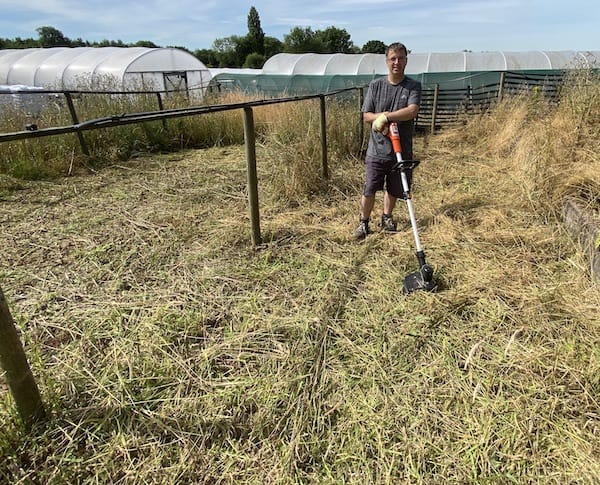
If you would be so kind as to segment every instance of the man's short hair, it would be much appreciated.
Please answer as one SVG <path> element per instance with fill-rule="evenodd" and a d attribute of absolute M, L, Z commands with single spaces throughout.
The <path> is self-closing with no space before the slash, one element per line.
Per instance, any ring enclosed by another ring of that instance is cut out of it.
<path fill-rule="evenodd" d="M 408 55 L 408 51 L 406 47 L 403 43 L 397 42 L 395 42 L 390 44 L 386 47 L 385 54 L 387 58 L 388 53 L 391 52 L 403 51 L 405 55 Z"/>

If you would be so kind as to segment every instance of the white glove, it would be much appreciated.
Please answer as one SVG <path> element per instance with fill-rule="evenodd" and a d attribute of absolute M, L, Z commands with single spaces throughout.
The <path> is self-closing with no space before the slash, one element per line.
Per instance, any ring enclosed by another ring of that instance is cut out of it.
<path fill-rule="evenodd" d="M 384 135 L 387 135 L 388 131 L 388 120 L 385 114 L 384 115 L 383 113 L 378 116 L 374 122 L 373 121 L 372 127 L 374 131 L 380 132 Z"/>

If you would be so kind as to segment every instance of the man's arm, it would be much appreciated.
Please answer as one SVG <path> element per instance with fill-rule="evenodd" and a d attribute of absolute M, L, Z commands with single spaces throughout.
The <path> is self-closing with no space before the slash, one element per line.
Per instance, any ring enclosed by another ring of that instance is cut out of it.
<path fill-rule="evenodd" d="M 391 112 L 384 113 L 386 116 L 389 122 L 395 122 L 406 121 L 415 119 L 419 111 L 419 105 L 415 104 L 410 104 L 404 108 L 399 109 Z"/>
<path fill-rule="evenodd" d="M 406 121 L 410 120 L 415 119 L 419 111 L 419 105 L 415 104 L 411 104 L 406 107 L 390 112 L 377 113 L 371 112 L 363 112 L 363 120 L 366 122 L 371 123 L 375 121 L 381 114 L 384 114 L 389 122 L 396 121 Z"/>

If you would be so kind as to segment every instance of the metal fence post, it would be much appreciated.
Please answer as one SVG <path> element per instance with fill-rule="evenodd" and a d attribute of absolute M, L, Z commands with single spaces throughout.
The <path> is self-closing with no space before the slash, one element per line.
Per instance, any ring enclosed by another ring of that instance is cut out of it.
<path fill-rule="evenodd" d="M 39 391 L 30 368 L 21 342 L 7 303 L 1 288 L 0 289 L 0 363 L 6 374 L 7 383 L 12 394 L 19 414 L 25 426 L 29 430 L 36 423 L 46 420 L 46 414 Z"/>
<path fill-rule="evenodd" d="M 261 239 L 258 194 L 258 187 L 256 161 L 255 134 L 254 129 L 253 111 L 251 107 L 244 107 L 244 132 L 246 153 L 247 169 L 248 191 L 248 197 L 250 209 L 250 214 L 252 226 L 252 242 L 255 247 L 262 243 Z"/>

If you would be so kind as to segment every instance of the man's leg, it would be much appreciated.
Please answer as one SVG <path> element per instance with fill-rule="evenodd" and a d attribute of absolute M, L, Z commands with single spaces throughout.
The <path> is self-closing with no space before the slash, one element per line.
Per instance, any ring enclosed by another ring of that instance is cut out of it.
<path fill-rule="evenodd" d="M 397 198 L 397 197 L 391 195 L 386 191 L 384 195 L 384 214 L 391 215 L 396 204 Z"/>
<path fill-rule="evenodd" d="M 381 224 L 382 229 L 386 232 L 396 232 L 397 228 L 397 223 L 393 220 L 392 213 L 396 204 L 397 198 L 386 191 L 384 195 L 384 208 L 381 220 Z"/>
<path fill-rule="evenodd" d="M 369 220 L 371 214 L 374 206 L 375 199 L 375 195 L 371 195 L 367 196 L 363 195 L 361 199 L 361 220 Z"/>
<path fill-rule="evenodd" d="M 360 218 L 359 225 L 353 234 L 353 239 L 357 240 L 361 240 L 365 238 L 369 233 L 369 221 L 370 215 L 374 206 L 375 195 L 365 196 L 364 194 L 361 198 L 361 203 Z"/>

